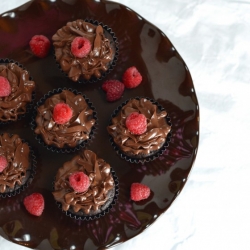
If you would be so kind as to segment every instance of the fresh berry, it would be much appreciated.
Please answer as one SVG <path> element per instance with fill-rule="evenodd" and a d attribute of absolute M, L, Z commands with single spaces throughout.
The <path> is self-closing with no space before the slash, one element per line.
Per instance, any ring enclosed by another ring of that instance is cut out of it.
<path fill-rule="evenodd" d="M 71 44 L 71 51 L 73 55 L 79 58 L 82 58 L 89 54 L 89 53 L 91 49 L 91 44 L 89 40 L 83 37 L 75 37 Z"/>
<path fill-rule="evenodd" d="M 110 87 L 111 86 L 117 84 L 118 85 L 122 84 L 122 83 L 116 80 L 108 80 L 104 82 L 102 86 L 102 88 L 106 93 Z"/>
<path fill-rule="evenodd" d="M 146 116 L 137 112 L 132 112 L 126 119 L 126 123 L 125 121 L 126 126 L 131 133 L 136 135 L 140 135 L 147 131 L 147 120 Z"/>
<path fill-rule="evenodd" d="M 137 68 L 133 66 L 133 67 L 128 68 L 124 73 L 123 76 L 123 82 L 126 88 L 134 88 L 138 86 L 141 82 L 142 81 L 142 77 L 140 73 L 137 69 Z"/>
<path fill-rule="evenodd" d="M 89 177 L 85 174 L 82 172 L 76 172 L 72 174 L 71 174 L 69 178 L 69 181 L 70 185 L 74 190 L 75 191 L 79 193 L 86 191 L 89 187 L 90 183 Z"/>
<path fill-rule="evenodd" d="M 150 188 L 147 186 L 143 184 L 139 183 L 133 183 L 131 186 L 130 195 L 132 200 L 135 201 L 139 201 L 145 199 L 147 199 L 149 197 L 150 193 Z"/>
<path fill-rule="evenodd" d="M 3 170 L 7 167 L 8 163 L 6 157 L 2 156 L 0 156 L 0 173 L 4 171 Z"/>
<path fill-rule="evenodd" d="M 120 99 L 124 91 L 124 84 L 117 80 L 109 80 L 105 82 L 104 82 L 102 86 L 102 88 L 106 93 L 106 97 L 107 101 L 112 102 L 117 100 Z"/>
<path fill-rule="evenodd" d="M 51 44 L 49 40 L 46 36 L 42 35 L 36 35 L 34 36 L 33 36 L 29 43 L 30 47 L 31 50 L 34 55 L 40 58 L 43 58 L 47 56 L 49 51 L 50 47 Z"/>
<path fill-rule="evenodd" d="M 72 109 L 67 104 L 63 103 L 59 103 L 55 105 L 53 112 L 53 117 L 54 121 L 58 124 L 64 124 L 68 122 L 72 117 L 73 113 Z"/>
<path fill-rule="evenodd" d="M 10 95 L 11 91 L 11 87 L 9 82 L 8 79 L 2 76 L 0 76 L 0 97 L 5 97 Z"/>
<path fill-rule="evenodd" d="M 40 216 L 42 213 L 44 209 L 44 199 L 42 195 L 43 194 L 38 193 L 34 193 L 30 195 L 26 197 L 25 197 L 23 202 L 26 209 L 29 213 L 36 216 Z"/>

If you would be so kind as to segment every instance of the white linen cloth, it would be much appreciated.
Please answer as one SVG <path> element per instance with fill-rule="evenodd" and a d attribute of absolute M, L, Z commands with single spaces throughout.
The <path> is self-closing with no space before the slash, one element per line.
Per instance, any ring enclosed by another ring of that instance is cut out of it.
<path fill-rule="evenodd" d="M 139 249 L 150 250 L 154 249 L 159 250 L 245 250 L 250 249 L 250 193 L 250 158 L 249 154 L 250 102 L 250 0 L 238 1 L 226 0 L 116 0 L 129 7 L 162 30 L 166 34 L 186 63 L 191 73 L 200 107 L 200 138 L 198 154 L 197 158 L 188 180 L 183 190 L 169 209 L 152 225 L 140 235 L 114 248 L 114 250 L 135 250 Z M 0 0 L 0 9 L 1 13 L 27 2 L 27 0 Z M 0 237 L 0 250 L 27 250 L 27 248 L 14 244 Z"/>

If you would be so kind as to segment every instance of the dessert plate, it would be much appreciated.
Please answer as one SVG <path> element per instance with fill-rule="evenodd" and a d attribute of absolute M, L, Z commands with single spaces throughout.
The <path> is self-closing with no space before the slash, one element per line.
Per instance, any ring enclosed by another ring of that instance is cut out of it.
<path fill-rule="evenodd" d="M 105 1 L 77 0 L 35 0 L 0 16 L 0 58 L 8 58 L 20 62 L 30 73 L 36 83 L 36 101 L 51 90 L 64 87 L 76 89 L 88 97 L 92 102 L 97 111 L 98 123 L 97 129 L 92 140 L 88 143 L 87 147 L 109 163 L 115 171 L 119 180 L 119 196 L 115 206 L 105 216 L 93 221 L 81 221 L 72 219 L 60 211 L 55 202 L 52 195 L 52 183 L 58 168 L 62 166 L 63 162 L 70 160 L 78 152 L 65 154 L 52 152 L 48 150 L 36 141 L 29 124 L 31 120 L 31 113 L 20 120 L 0 127 L 0 132 L 16 133 L 29 142 L 34 150 L 37 161 L 37 172 L 31 185 L 24 191 L 14 197 L 0 198 L 0 234 L 7 239 L 15 243 L 42 250 L 55 249 L 106 249 L 128 240 L 142 232 L 165 212 L 180 193 L 185 184 L 197 154 L 199 135 L 199 112 L 198 103 L 190 73 L 185 63 L 165 34 L 160 30 L 127 7 L 117 3 Z M 144 77 L 141 85 L 134 89 L 126 89 L 121 100 L 112 103 L 108 103 L 101 88 L 102 81 L 90 84 L 81 84 L 72 82 L 62 74 L 56 65 L 52 50 L 49 56 L 43 59 L 36 58 L 30 53 L 28 45 L 30 39 L 33 35 L 42 34 L 50 38 L 61 27 L 68 22 L 79 18 L 97 20 L 109 26 L 114 31 L 119 43 L 119 57 L 115 67 L 104 80 L 109 79 L 120 79 L 123 73 L 129 66 L 136 66 Z M 110 143 L 106 128 L 113 112 L 119 105 L 128 99 L 137 96 L 145 96 L 156 101 L 165 108 L 171 118 L 172 128 L 172 135 L 169 146 L 159 158 L 143 164 L 130 163 L 120 158 L 116 153 Z M 22 203 L 24 197 L 33 192 L 41 192 L 45 198 L 45 210 L 41 217 L 35 217 L 27 213 Z M 134 182 L 140 182 L 149 186 L 152 191 L 149 198 L 140 202 L 131 202 L 130 197 L 130 185 Z"/>

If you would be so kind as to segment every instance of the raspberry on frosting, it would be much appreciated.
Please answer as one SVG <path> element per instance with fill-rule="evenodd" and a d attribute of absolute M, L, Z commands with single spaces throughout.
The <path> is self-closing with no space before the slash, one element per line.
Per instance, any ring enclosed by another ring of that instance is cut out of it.
<path fill-rule="evenodd" d="M 11 86 L 7 78 L 6 78 L 2 76 L 0 76 L 0 97 L 5 97 L 10 95 L 11 91 Z"/>
<path fill-rule="evenodd" d="M 8 163 L 6 157 L 1 155 L 0 158 L 0 173 L 4 171 L 3 170 L 8 166 Z"/>
<path fill-rule="evenodd" d="M 125 121 L 126 126 L 130 132 L 136 135 L 140 135 L 147 131 L 147 119 L 145 115 L 137 112 L 132 112 L 126 119 L 126 123 Z"/>
<path fill-rule="evenodd" d="M 137 69 L 137 68 L 133 66 L 133 67 L 128 68 L 124 73 L 123 75 L 123 79 L 122 80 L 126 88 L 134 88 L 138 86 L 141 82 L 142 81 L 142 77 L 140 73 Z"/>
<path fill-rule="evenodd" d="M 71 51 L 73 55 L 79 58 L 82 58 L 89 54 L 89 53 L 91 50 L 91 44 L 89 40 L 83 37 L 75 37 L 71 44 Z"/>
<path fill-rule="evenodd" d="M 54 121 L 58 124 L 64 124 L 68 122 L 72 117 L 73 113 L 72 109 L 67 104 L 63 103 L 59 103 L 55 105 L 53 112 L 53 117 Z"/>
<path fill-rule="evenodd" d="M 87 190 L 89 190 L 88 189 L 90 185 L 90 181 L 88 176 L 82 172 L 76 172 L 72 174 L 71 174 L 69 178 L 69 181 L 70 185 L 74 190 L 75 191 L 79 193 L 83 192 Z"/>
<path fill-rule="evenodd" d="M 138 201 L 143 200 L 148 198 L 150 194 L 150 188 L 147 186 L 143 184 L 139 183 L 132 183 L 130 191 L 130 196 L 133 201 Z"/>
<path fill-rule="evenodd" d="M 30 195 L 25 197 L 23 202 L 26 209 L 30 214 L 37 216 L 41 216 L 42 213 L 44 209 L 44 199 L 42 195 L 43 194 L 37 193 L 33 193 Z"/>
<path fill-rule="evenodd" d="M 50 46 L 51 44 L 49 40 L 46 36 L 42 35 L 36 35 L 34 36 L 33 36 L 29 43 L 30 47 L 31 50 L 34 55 L 40 58 L 43 58 L 47 56 L 49 52 Z"/>

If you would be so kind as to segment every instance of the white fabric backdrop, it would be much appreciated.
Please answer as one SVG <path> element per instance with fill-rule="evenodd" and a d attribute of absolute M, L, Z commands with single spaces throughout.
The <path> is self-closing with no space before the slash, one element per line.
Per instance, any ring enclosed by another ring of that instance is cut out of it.
<path fill-rule="evenodd" d="M 250 0 L 241 1 L 225 0 L 121 0 L 117 0 L 135 11 L 161 29 L 169 38 L 183 58 L 191 72 L 199 102 L 201 117 L 200 141 L 197 159 L 188 181 L 180 195 L 167 212 L 160 217 L 154 224 L 143 233 L 127 242 L 114 248 L 114 250 L 135 250 L 139 249 L 150 250 L 154 249 L 161 250 L 233 250 L 237 249 L 244 250 L 250 249 L 250 193 L 250 160 L 249 154 L 250 104 L 250 68 Z M 0 0 L 0 13 L 18 6 L 28 0 Z M 0 250 L 25 250 L 28 249 L 11 243 L 0 237 Z"/>

